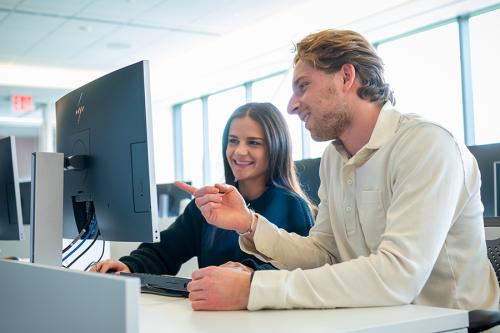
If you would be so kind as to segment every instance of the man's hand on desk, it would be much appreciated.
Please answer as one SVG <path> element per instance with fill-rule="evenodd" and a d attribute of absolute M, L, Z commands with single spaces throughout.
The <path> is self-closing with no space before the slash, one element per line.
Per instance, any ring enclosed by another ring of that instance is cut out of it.
<path fill-rule="evenodd" d="M 255 270 L 251 268 L 238 262 L 235 262 L 229 261 L 224 264 L 223 264 L 218 267 L 223 267 L 235 269 L 244 271 L 250 273 L 251 273 Z"/>
<path fill-rule="evenodd" d="M 190 293 L 189 298 L 192 304 L 193 310 L 239 310 L 246 309 L 249 299 L 251 274 L 243 270 L 225 267 L 220 267 L 210 266 L 193 272 L 192 277 L 192 281 L 188 284 L 187 288 Z"/>
<path fill-rule="evenodd" d="M 101 261 L 95 264 L 90 270 L 92 272 L 98 272 L 102 273 L 111 272 L 123 272 L 130 273 L 128 266 L 121 262 L 117 260 L 112 259 L 108 259 L 108 260 Z"/>

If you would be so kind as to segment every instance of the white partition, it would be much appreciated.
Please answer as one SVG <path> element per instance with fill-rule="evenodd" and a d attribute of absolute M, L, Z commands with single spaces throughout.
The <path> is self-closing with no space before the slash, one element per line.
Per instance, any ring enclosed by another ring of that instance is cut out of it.
<path fill-rule="evenodd" d="M 140 286 L 139 279 L 121 277 L 111 274 L 97 274 L 16 261 L 0 260 L 0 332 L 18 333 L 33 332 L 59 332 L 82 333 L 92 332 L 121 333 L 137 333 L 139 329 L 139 306 Z"/>

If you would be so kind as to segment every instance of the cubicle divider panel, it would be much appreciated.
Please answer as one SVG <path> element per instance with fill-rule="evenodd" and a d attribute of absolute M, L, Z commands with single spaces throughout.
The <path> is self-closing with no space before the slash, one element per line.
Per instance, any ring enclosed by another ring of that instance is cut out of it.
<path fill-rule="evenodd" d="M 116 332 L 137 333 L 139 329 L 139 308 L 140 286 L 139 279 L 121 277 L 110 274 L 103 274 L 91 273 L 16 261 L 0 260 L 0 331 L 12 333 L 37 332 L 69 332 L 73 333 L 102 332 L 111 333 Z"/>

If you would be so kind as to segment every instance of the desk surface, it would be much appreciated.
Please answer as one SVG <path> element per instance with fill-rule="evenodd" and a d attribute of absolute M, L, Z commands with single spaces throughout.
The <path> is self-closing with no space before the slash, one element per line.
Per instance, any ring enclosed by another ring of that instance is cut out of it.
<path fill-rule="evenodd" d="M 468 320 L 468 315 L 466 311 L 413 305 L 386 307 L 313 310 L 285 310 L 245 311 L 228 311 L 218 312 L 192 311 L 190 302 L 186 299 L 172 298 L 160 296 L 142 294 L 140 300 L 140 333 L 156 332 L 160 327 L 163 331 L 180 332 L 215 332 L 219 333 L 272 332 L 378 332 L 390 333 L 403 332 L 409 333 L 436 332 L 467 332 Z"/>
<path fill-rule="evenodd" d="M 242 333 L 249 332 L 361 332 L 382 333 L 403 332 L 407 333 L 444 332 L 467 332 L 468 318 L 468 311 L 410 305 L 387 307 L 313 310 L 228 311 L 222 312 L 193 311 L 188 299 L 141 294 L 139 280 L 107 274 L 98 274 L 14 261 L 0 260 L 0 331 L 12 333 L 37 332 L 61 332 L 69 330 L 73 333 L 100 332 L 107 333 L 192 332 Z M 82 324 L 82 315 L 87 313 L 92 308 L 91 322 Z M 23 320 L 22 314 L 28 314 L 29 320 Z"/>

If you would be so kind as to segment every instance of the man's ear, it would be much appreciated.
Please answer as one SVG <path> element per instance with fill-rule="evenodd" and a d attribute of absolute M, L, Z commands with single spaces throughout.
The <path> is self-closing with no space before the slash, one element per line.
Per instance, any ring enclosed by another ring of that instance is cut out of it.
<path fill-rule="evenodd" d="M 341 66 L 340 72 L 342 75 L 343 82 L 345 90 L 346 89 L 350 89 L 354 84 L 356 76 L 356 72 L 355 67 L 351 64 L 345 64 Z"/>

